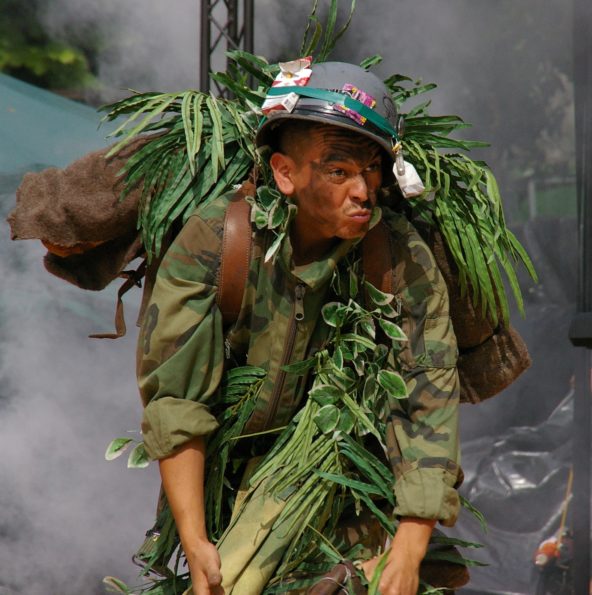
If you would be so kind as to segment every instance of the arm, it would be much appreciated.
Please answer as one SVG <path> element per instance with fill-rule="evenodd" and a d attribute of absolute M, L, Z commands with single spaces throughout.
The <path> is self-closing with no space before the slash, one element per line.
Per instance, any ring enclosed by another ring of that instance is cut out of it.
<path fill-rule="evenodd" d="M 142 428 L 146 450 L 151 457 L 158 460 L 164 488 L 189 566 L 195 595 L 217 595 L 221 594 L 220 560 L 217 551 L 207 538 L 204 503 L 205 436 L 217 428 L 216 420 L 209 410 L 209 404 L 219 385 L 223 367 L 223 340 L 221 316 L 215 304 L 216 293 L 215 276 L 217 265 L 219 238 L 216 230 L 197 217 L 192 217 L 174 241 L 161 264 L 143 324 L 138 345 L 138 383 L 145 407 Z"/>
<path fill-rule="evenodd" d="M 205 441 L 200 436 L 184 444 L 176 453 L 158 461 L 164 489 L 173 514 L 182 545 L 190 567 L 193 591 L 195 595 L 213 595 L 224 592 L 221 589 L 220 558 L 216 549 L 208 540 L 205 523 L 204 492 Z"/>
<path fill-rule="evenodd" d="M 198 217 L 191 217 L 166 254 L 159 269 L 150 302 L 144 318 L 138 343 L 138 383 L 145 408 L 142 423 L 142 431 L 147 452 L 152 459 L 161 459 L 170 455 L 194 437 L 207 435 L 217 428 L 216 418 L 209 413 L 209 404 L 219 385 L 223 370 L 223 336 L 221 315 L 215 303 L 217 290 L 215 276 L 220 241 L 216 233 Z"/>
<path fill-rule="evenodd" d="M 380 584 L 382 595 L 416 595 L 419 566 L 425 554 L 433 526 L 438 521 L 447 526 L 454 524 L 459 508 L 459 499 L 455 488 L 460 474 L 458 428 L 459 383 L 456 368 L 457 352 L 456 341 L 449 316 L 447 288 L 430 251 L 411 225 L 402 217 L 390 222 L 394 228 L 393 261 L 396 265 L 394 291 L 401 304 L 401 325 L 409 340 L 399 357 L 402 373 L 406 381 L 409 395 L 407 399 L 392 401 L 387 427 L 388 454 L 396 479 L 394 488 L 397 504 L 395 510 L 401 521 L 392 545 Z"/>

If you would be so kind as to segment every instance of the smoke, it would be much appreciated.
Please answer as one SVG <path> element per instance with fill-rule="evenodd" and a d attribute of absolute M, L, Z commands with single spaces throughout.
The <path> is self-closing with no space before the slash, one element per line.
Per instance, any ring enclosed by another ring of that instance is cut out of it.
<path fill-rule="evenodd" d="M 98 3 L 93 0 L 54 0 L 45 7 L 41 16 L 48 29 L 59 36 L 69 39 L 83 39 L 88 36 L 97 36 L 99 49 L 96 67 L 98 79 L 104 87 L 102 91 L 103 99 L 111 99 L 129 93 L 128 88 L 140 91 L 153 90 L 173 90 L 198 86 L 198 57 L 199 3 L 194 0 L 177 0 L 172 4 L 154 1 L 136 0 L 108 0 Z"/>
<path fill-rule="evenodd" d="M 158 485 L 155 469 L 128 470 L 123 459 L 108 463 L 102 456 L 109 441 L 116 436 L 138 437 L 140 406 L 133 374 L 134 334 L 118 342 L 102 342 L 86 338 L 90 332 L 110 330 L 115 296 L 87 294 L 51 277 L 41 266 L 42 248 L 30 242 L 10 243 L 8 227 L 3 220 L 0 226 L 0 277 L 3 281 L 0 302 L 0 480 L 0 594 L 63 595 L 102 593 L 101 579 L 108 573 L 136 583 L 138 571 L 129 560 L 152 522 Z M 4 216 L 15 196 L 0 195 Z"/>

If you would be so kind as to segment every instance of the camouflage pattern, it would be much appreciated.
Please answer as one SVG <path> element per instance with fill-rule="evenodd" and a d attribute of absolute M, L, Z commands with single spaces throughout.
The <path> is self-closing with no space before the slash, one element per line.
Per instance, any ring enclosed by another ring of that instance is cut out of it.
<path fill-rule="evenodd" d="M 388 456 L 396 478 L 395 491 L 397 503 L 395 511 L 397 515 L 436 519 L 447 525 L 453 525 L 459 510 L 459 498 L 454 486 L 460 482 L 458 420 L 458 410 L 460 389 L 456 365 L 458 354 L 455 336 L 449 316 L 448 295 L 445 282 L 428 247 L 405 217 L 385 209 L 383 218 L 391 230 L 391 252 L 394 265 L 393 292 L 401 308 L 401 325 L 409 340 L 399 357 L 402 372 L 407 384 L 409 398 L 403 401 L 392 399 L 391 413 L 387 430 Z"/>
<path fill-rule="evenodd" d="M 210 433 L 218 426 L 209 409 L 214 403 L 224 367 L 249 363 L 269 371 L 246 433 L 284 426 L 296 412 L 306 388 L 306 378 L 281 371 L 282 366 L 307 358 L 321 347 L 329 332 L 319 316 L 322 305 L 334 298 L 330 293 L 330 281 L 339 259 L 355 247 L 356 241 L 341 241 L 326 258 L 308 265 L 293 267 L 290 242 L 285 240 L 275 263 L 264 263 L 263 256 L 273 238 L 269 232 L 256 232 L 248 279 L 239 316 L 232 328 L 224 332 L 222 317 L 215 300 L 225 211 L 231 197 L 226 196 L 198 209 L 175 240 L 162 262 L 139 340 L 138 378 L 145 409 L 142 427 L 146 448 L 151 458 L 164 458 L 193 437 Z M 396 301 L 401 311 L 401 324 L 410 339 L 399 360 L 411 393 L 408 399 L 392 401 L 388 427 L 388 454 L 396 476 L 397 515 L 437 519 L 452 525 L 458 512 L 458 497 L 454 488 L 459 476 L 457 417 L 459 387 L 456 370 L 457 348 L 448 313 L 447 288 L 429 250 L 410 223 L 401 215 L 384 208 L 383 216 L 392 231 L 391 246 Z"/>

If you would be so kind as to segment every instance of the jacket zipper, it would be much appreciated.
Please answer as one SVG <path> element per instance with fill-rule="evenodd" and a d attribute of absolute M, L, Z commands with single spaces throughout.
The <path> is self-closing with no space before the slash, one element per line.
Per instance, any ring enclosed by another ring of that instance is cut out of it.
<path fill-rule="evenodd" d="M 304 319 L 304 305 L 305 285 L 301 283 L 295 286 L 295 301 L 292 310 L 289 328 L 281 360 L 280 367 L 269 403 L 266 417 L 262 428 L 262 432 L 268 429 L 276 415 L 287 372 L 281 368 L 290 362 L 296 338 L 297 324 Z"/>

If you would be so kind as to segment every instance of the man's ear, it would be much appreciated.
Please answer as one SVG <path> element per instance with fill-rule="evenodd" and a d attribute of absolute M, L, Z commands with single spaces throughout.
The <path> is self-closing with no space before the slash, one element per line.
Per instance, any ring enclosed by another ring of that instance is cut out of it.
<path fill-rule="evenodd" d="M 295 170 L 295 161 L 290 157 L 280 152 L 276 152 L 271 155 L 269 162 L 272 169 L 276 184 L 280 192 L 287 196 L 291 196 L 294 192 L 293 174 Z"/>

